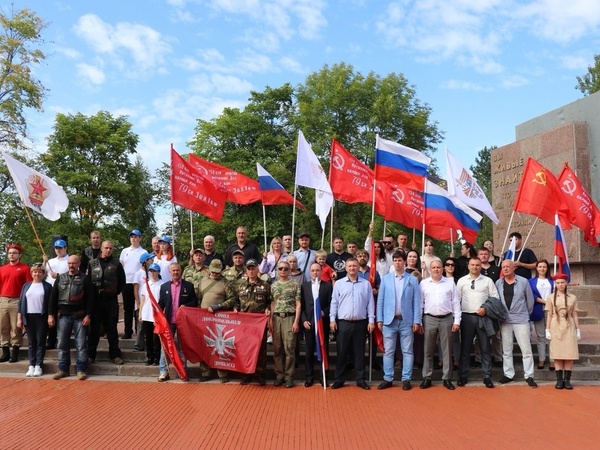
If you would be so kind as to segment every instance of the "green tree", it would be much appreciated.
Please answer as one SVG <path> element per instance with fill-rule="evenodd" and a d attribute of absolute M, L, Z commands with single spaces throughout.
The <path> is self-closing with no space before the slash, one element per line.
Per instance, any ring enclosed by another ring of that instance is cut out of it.
<path fill-rule="evenodd" d="M 470 166 L 470 170 L 490 202 L 492 197 L 491 170 L 491 152 L 498 147 L 496 146 L 487 147 L 487 146 L 479 151 L 474 164 Z M 483 219 L 481 229 L 478 235 L 476 248 L 482 244 L 487 240 L 493 240 L 493 222 L 486 216 L 482 213 Z"/>
<path fill-rule="evenodd" d="M 93 116 L 86 116 L 80 113 L 73 115 L 57 114 L 53 132 L 48 138 L 48 152 L 40 156 L 41 160 L 46 169 L 46 173 L 54 178 L 57 183 L 65 189 L 70 201 L 69 210 L 62 216 L 73 221 L 62 225 L 83 245 L 91 231 L 97 228 L 104 229 L 107 236 L 115 240 L 117 244 L 125 245 L 129 229 L 136 228 L 152 230 L 154 221 L 153 211 L 154 203 L 151 198 L 154 192 L 149 179 L 149 174 L 139 159 L 135 160 L 138 136 L 131 131 L 132 126 L 125 116 L 115 117 L 105 111 L 101 111 Z"/>
<path fill-rule="evenodd" d="M 42 104 L 46 91 L 41 82 L 34 77 L 32 69 L 43 62 L 46 55 L 38 48 L 42 41 L 41 33 L 48 26 L 34 12 L 28 9 L 23 9 L 7 15 L 0 9 L 0 143 L 6 143 L 13 147 L 18 148 L 23 146 L 23 139 L 27 137 L 27 124 L 25 116 L 25 110 L 30 109 L 42 111 Z"/>
<path fill-rule="evenodd" d="M 587 68 L 587 73 L 582 76 L 577 76 L 576 78 L 578 82 L 575 88 L 581 91 L 585 96 L 600 91 L 600 55 L 594 55 L 594 65 Z"/>

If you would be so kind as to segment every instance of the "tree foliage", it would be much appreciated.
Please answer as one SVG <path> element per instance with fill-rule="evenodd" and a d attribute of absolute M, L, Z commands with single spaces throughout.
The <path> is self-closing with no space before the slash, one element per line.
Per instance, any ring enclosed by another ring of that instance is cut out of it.
<path fill-rule="evenodd" d="M 594 55 L 594 66 L 590 65 L 587 69 L 587 73 L 582 76 L 577 76 L 576 78 L 578 82 L 575 88 L 581 91 L 585 95 L 589 95 L 594 93 L 600 91 L 600 55 Z"/>
<path fill-rule="evenodd" d="M 46 24 L 32 11 L 28 9 L 23 9 L 8 15 L 0 10 L 0 143 L 6 143 L 13 147 L 18 148 L 23 146 L 23 139 L 27 137 L 27 124 L 24 113 L 25 109 L 42 110 L 42 104 L 46 91 L 40 81 L 36 79 L 33 73 L 35 67 L 41 64 L 45 60 L 45 55 L 38 47 L 42 42 L 41 32 L 46 28 Z"/>
<path fill-rule="evenodd" d="M 441 138 L 441 133 L 430 119 L 431 109 L 417 99 L 415 90 L 401 74 L 390 74 L 384 77 L 371 73 L 364 76 L 348 64 L 340 63 L 310 74 L 304 82 L 294 88 L 288 84 L 275 88 L 268 87 L 262 92 L 253 92 L 245 109 L 228 108 L 218 117 L 209 121 L 199 120 L 194 137 L 188 145 L 195 154 L 256 178 L 256 162 L 260 162 L 289 192 L 293 193 L 298 129 L 302 130 L 327 173 L 331 138 L 335 138 L 367 164 L 372 166 L 374 162 L 374 145 L 377 134 L 431 154 Z M 242 223 L 248 227 L 249 237 L 259 244 L 263 242 L 262 207 L 258 204 L 244 206 L 228 204 L 221 224 L 216 224 L 203 218 L 194 219 L 194 234 L 215 234 L 220 249 L 233 240 L 236 226 Z M 361 247 L 368 230 L 370 205 L 348 205 L 337 202 L 334 211 L 334 234 L 342 233 L 347 240 L 356 240 Z M 297 210 L 296 229 L 308 231 L 313 238 L 313 247 L 319 247 L 322 229 L 314 212 L 314 189 L 298 188 L 299 198 L 307 208 L 306 212 Z M 291 232 L 291 206 L 272 206 L 266 208 L 268 237 Z M 179 219 L 189 228 L 188 219 L 183 216 Z M 186 228 L 180 228 L 182 234 L 190 234 Z M 330 241 L 328 228 L 325 242 Z"/>

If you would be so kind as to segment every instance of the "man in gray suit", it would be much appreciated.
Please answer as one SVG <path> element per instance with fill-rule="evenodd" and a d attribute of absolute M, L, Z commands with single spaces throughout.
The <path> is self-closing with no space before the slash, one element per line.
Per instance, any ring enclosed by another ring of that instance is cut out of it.
<path fill-rule="evenodd" d="M 384 335 L 384 381 L 378 386 L 379 390 L 386 389 L 392 386 L 394 377 L 394 358 L 396 346 L 399 339 L 403 357 L 402 374 L 402 384 L 403 390 L 410 390 L 414 358 L 413 349 L 413 333 L 421 331 L 421 298 L 418 279 L 405 271 L 406 257 L 402 251 L 395 251 L 392 256 L 394 271 L 384 276 L 381 282 L 376 310 L 377 325 Z"/>

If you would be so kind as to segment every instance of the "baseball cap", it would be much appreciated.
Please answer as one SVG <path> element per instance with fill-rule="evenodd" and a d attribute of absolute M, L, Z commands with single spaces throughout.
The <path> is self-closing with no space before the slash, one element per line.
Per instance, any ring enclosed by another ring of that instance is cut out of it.
<path fill-rule="evenodd" d="M 250 259 L 246 262 L 245 267 L 247 268 L 252 266 L 256 267 L 258 264 L 256 260 L 254 259 Z"/>
<path fill-rule="evenodd" d="M 222 262 L 220 260 L 216 259 L 215 259 L 213 260 L 212 260 L 209 266 L 209 271 L 213 273 L 218 273 L 222 272 L 223 268 Z"/>
<path fill-rule="evenodd" d="M 158 242 L 165 242 L 169 244 L 171 244 L 171 238 L 168 236 L 165 235 L 161 237 Z"/>
<path fill-rule="evenodd" d="M 58 240 L 54 241 L 54 247 L 58 247 L 63 248 L 67 246 L 66 242 L 62 239 L 56 239 Z"/>
<path fill-rule="evenodd" d="M 141 232 L 137 229 L 132 230 L 129 234 L 129 236 L 134 235 L 140 237 L 142 236 Z"/>
<path fill-rule="evenodd" d="M 142 264 L 146 261 L 155 257 L 156 256 L 155 253 L 152 253 L 146 252 L 142 254 L 141 254 L 139 258 L 139 262 Z"/>
<path fill-rule="evenodd" d="M 149 272 L 150 270 L 160 272 L 161 270 L 160 266 L 156 263 L 152 263 L 148 268 Z"/>

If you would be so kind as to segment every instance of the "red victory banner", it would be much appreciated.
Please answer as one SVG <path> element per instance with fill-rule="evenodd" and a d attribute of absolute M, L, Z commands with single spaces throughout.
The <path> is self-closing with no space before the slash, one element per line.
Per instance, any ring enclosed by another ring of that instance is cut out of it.
<path fill-rule="evenodd" d="M 403 185 L 399 185 L 393 186 L 386 182 L 378 181 L 375 211 L 389 221 L 393 221 L 401 224 L 409 228 L 414 228 L 421 229 L 423 222 L 424 200 L 422 192 Z"/>
<path fill-rule="evenodd" d="M 558 182 L 564 194 L 565 200 L 569 206 L 571 211 L 574 215 L 574 219 L 571 223 L 584 231 L 584 240 L 595 246 L 599 246 L 596 236 L 600 234 L 600 211 L 589 195 L 585 190 L 581 182 L 566 162 L 558 178 Z"/>
<path fill-rule="evenodd" d="M 231 169 L 209 161 L 202 158 L 194 154 L 190 153 L 188 156 L 190 164 L 196 169 L 209 178 L 217 185 L 228 192 L 228 196 L 227 200 L 234 203 L 243 205 L 252 203 L 261 200 L 258 181 L 239 173 Z"/>
<path fill-rule="evenodd" d="M 172 203 L 204 215 L 210 219 L 220 223 L 222 218 L 228 193 L 215 186 L 209 178 L 204 176 L 186 161 L 173 149 L 171 149 L 171 199 Z"/>
<path fill-rule="evenodd" d="M 364 203 L 371 204 L 373 200 L 372 195 L 373 189 L 374 171 L 344 148 L 337 140 L 333 139 L 331 147 L 330 168 L 329 182 L 335 199 L 347 203 Z"/>
<path fill-rule="evenodd" d="M 177 317 L 177 328 L 181 347 L 188 360 L 193 363 L 203 361 L 213 368 L 250 374 L 255 372 L 256 364 L 268 317 L 262 314 L 222 312 L 212 313 L 203 308 L 183 307 L 178 310 Z"/>

